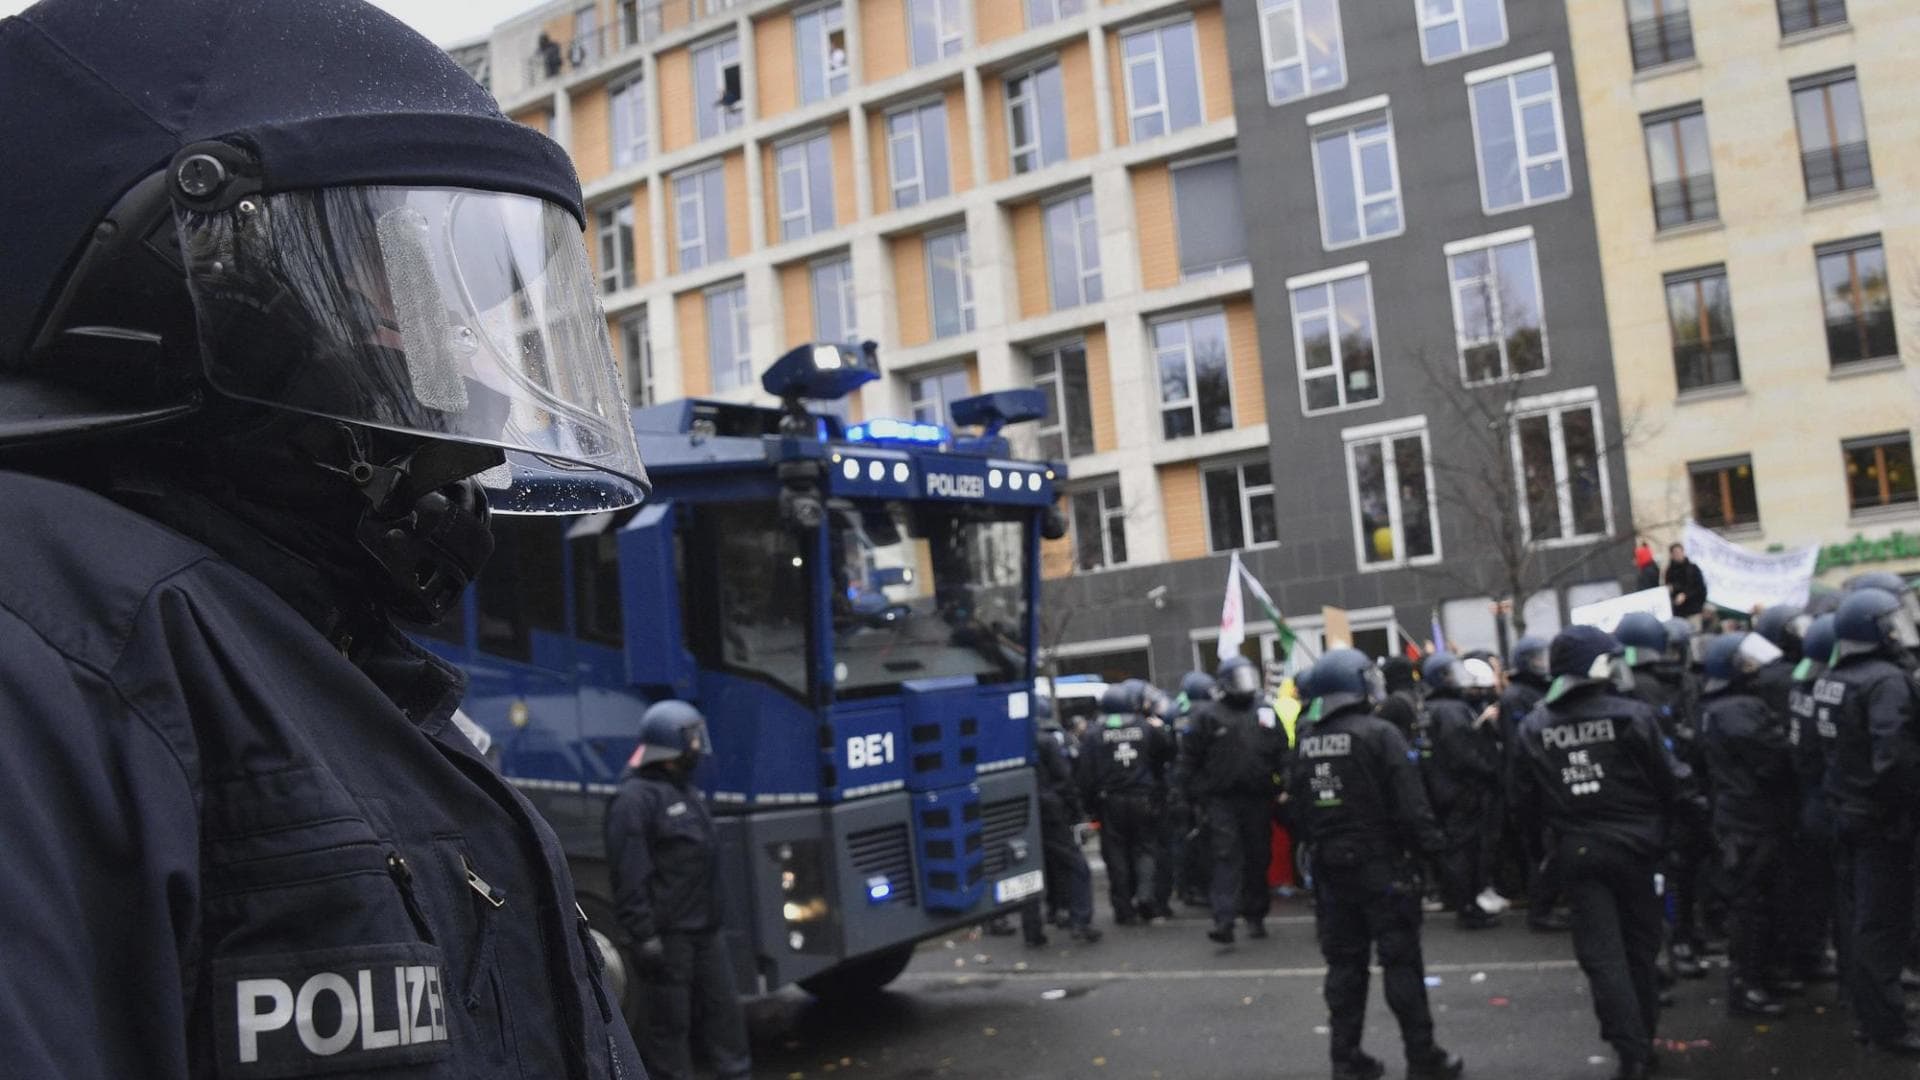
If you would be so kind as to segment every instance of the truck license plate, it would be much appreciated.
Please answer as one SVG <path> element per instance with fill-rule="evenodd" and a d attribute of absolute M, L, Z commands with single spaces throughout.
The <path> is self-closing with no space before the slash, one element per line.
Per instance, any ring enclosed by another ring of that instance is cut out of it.
<path fill-rule="evenodd" d="M 1044 887 L 1042 870 L 1032 870 L 995 882 L 995 903 L 1003 904 L 1040 894 Z"/>

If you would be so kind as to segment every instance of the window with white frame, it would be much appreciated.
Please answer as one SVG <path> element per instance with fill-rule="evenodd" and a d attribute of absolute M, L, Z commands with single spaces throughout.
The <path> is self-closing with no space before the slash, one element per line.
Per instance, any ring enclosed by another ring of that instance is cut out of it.
<path fill-rule="evenodd" d="M 1203 491 L 1207 514 L 1209 551 L 1216 553 L 1274 544 L 1278 542 L 1277 518 L 1270 462 L 1260 460 L 1206 468 L 1202 471 Z"/>
<path fill-rule="evenodd" d="M 963 0 L 908 0 L 907 11 L 910 53 L 912 63 L 917 66 L 931 63 L 957 54 L 964 48 L 965 36 L 963 17 Z"/>
<path fill-rule="evenodd" d="M 1350 128 L 1316 135 L 1313 142 L 1323 246 L 1332 249 L 1401 234 L 1405 230 L 1391 117 L 1384 116 Z"/>
<path fill-rule="evenodd" d="M 630 287 L 635 281 L 634 227 L 635 211 L 631 200 L 623 200 L 619 204 L 596 211 L 596 230 L 600 288 L 603 293 L 610 294 Z"/>
<path fill-rule="evenodd" d="M 738 40 L 730 35 L 704 44 L 692 50 L 696 130 L 699 138 L 709 138 L 738 128 L 743 121 L 743 85 Z"/>
<path fill-rule="evenodd" d="M 1414 0 L 1421 31 L 1422 53 L 1427 63 L 1436 63 L 1458 56 L 1499 46 L 1505 43 L 1508 37 L 1504 0 Z"/>
<path fill-rule="evenodd" d="M 620 0 L 618 7 L 618 23 L 620 30 L 620 43 L 623 48 L 649 42 L 659 37 L 663 30 L 664 12 L 661 5 L 653 0 L 644 3 L 640 0 Z"/>
<path fill-rule="evenodd" d="M 574 11 L 573 22 L 572 51 L 576 58 L 574 62 L 576 67 L 584 67 L 598 61 L 602 52 L 597 3 L 579 7 Z"/>
<path fill-rule="evenodd" d="M 1126 564 L 1128 559 L 1124 509 L 1119 481 L 1115 478 L 1090 487 L 1077 490 L 1070 494 L 1076 570 L 1091 571 Z"/>
<path fill-rule="evenodd" d="M 778 145 L 775 151 L 776 188 L 782 241 L 799 239 L 832 229 L 835 225 L 831 146 L 828 135 L 822 132 Z"/>
<path fill-rule="evenodd" d="M 1089 0 L 1026 0 L 1027 26 L 1031 28 L 1049 24 L 1084 12 L 1087 8 Z"/>
<path fill-rule="evenodd" d="M 1603 535 L 1611 528 L 1611 498 L 1605 471 L 1605 455 L 1601 411 L 1595 391 L 1588 389 L 1518 401 L 1513 406 L 1512 452 L 1518 480 L 1523 531 L 1530 543 L 1551 543 Z"/>
<path fill-rule="evenodd" d="M 966 230 L 962 227 L 929 234 L 926 241 L 932 333 L 936 339 L 954 336 L 974 330 L 974 306 L 970 270 L 970 256 Z"/>
<path fill-rule="evenodd" d="M 1474 126 L 1483 208 L 1492 214 L 1567 196 L 1571 187 L 1567 145 L 1556 68 L 1549 54 L 1467 75 Z"/>
<path fill-rule="evenodd" d="M 1245 266 L 1248 260 L 1248 234 L 1243 213 L 1243 199 L 1237 157 L 1225 156 L 1172 165 L 1170 169 L 1182 279 L 1206 276 Z"/>
<path fill-rule="evenodd" d="M 1261 0 L 1261 31 L 1269 102 L 1276 105 L 1340 88 L 1347 83 L 1338 0 Z"/>
<path fill-rule="evenodd" d="M 810 268 L 813 303 L 815 341 L 843 343 L 857 341 L 859 334 L 856 322 L 852 265 L 849 256 L 842 255 L 814 262 Z"/>
<path fill-rule="evenodd" d="M 1436 561 L 1439 556 L 1439 535 L 1435 515 L 1434 480 L 1424 415 L 1343 431 L 1358 564 L 1363 569 L 1380 569 Z"/>
<path fill-rule="evenodd" d="M 1374 309 L 1368 266 L 1362 263 L 1288 281 L 1295 341 L 1301 379 L 1303 411 L 1310 414 L 1369 404 L 1380 400 L 1381 389 L 1378 369 Z"/>
<path fill-rule="evenodd" d="M 614 86 L 609 93 L 612 163 L 617 168 L 633 165 L 645 159 L 649 148 L 645 83 L 641 77 L 636 76 Z"/>
<path fill-rule="evenodd" d="M 728 258 L 728 243 L 723 169 L 721 163 L 716 162 L 678 175 L 673 180 L 674 189 L 678 270 L 687 272 Z"/>
<path fill-rule="evenodd" d="M 1091 191 L 1083 191 L 1045 203 L 1043 213 L 1052 307 L 1058 310 L 1098 301 L 1102 296 L 1099 238 Z"/>
<path fill-rule="evenodd" d="M 945 425 L 951 423 L 950 408 L 953 402 L 970 395 L 970 383 L 967 371 L 960 366 L 932 372 L 912 378 L 909 383 L 910 410 L 913 420 L 917 423 Z"/>
<path fill-rule="evenodd" d="M 622 356 L 624 362 L 629 403 L 641 407 L 652 405 L 655 400 L 654 368 L 647 312 L 644 307 L 622 318 L 619 324 Z"/>
<path fill-rule="evenodd" d="M 1060 67 L 1056 61 L 1050 60 L 1041 66 L 1006 78 L 1011 164 L 1015 174 L 1030 172 L 1067 159 L 1068 147 Z"/>
<path fill-rule="evenodd" d="M 1233 426 L 1230 362 L 1226 320 L 1223 311 L 1210 310 L 1155 320 L 1150 327 L 1159 382 L 1163 437 L 1169 440 L 1229 429 Z"/>
<path fill-rule="evenodd" d="M 1177 21 L 1122 33 L 1121 48 L 1132 139 L 1137 142 L 1175 132 L 1203 122 L 1200 76 L 1193 19 L 1185 17 Z"/>
<path fill-rule="evenodd" d="M 886 117 L 891 190 L 894 208 L 907 208 L 948 195 L 951 191 L 946 112 L 944 98 L 892 110 Z"/>
<path fill-rule="evenodd" d="M 1061 460 L 1094 453 L 1096 448 L 1091 415 L 1091 399 L 1085 344 L 1078 339 L 1031 352 L 1030 356 L 1034 386 L 1046 395 L 1047 411 L 1035 427 L 1040 457 L 1051 460 Z"/>
<path fill-rule="evenodd" d="M 1549 360 L 1536 248 L 1531 227 L 1511 232 L 1446 244 L 1457 344 L 1464 381 L 1471 384 L 1545 372 Z"/>
<path fill-rule="evenodd" d="M 842 93 L 847 89 L 850 73 L 843 6 L 836 1 L 800 11 L 794 17 L 796 61 L 800 86 L 800 97 L 803 104 L 819 102 Z"/>
<path fill-rule="evenodd" d="M 746 289 L 743 282 L 738 281 L 709 289 L 706 294 L 709 363 L 713 387 L 717 392 L 752 385 L 752 361 L 748 337 L 748 313 Z"/>

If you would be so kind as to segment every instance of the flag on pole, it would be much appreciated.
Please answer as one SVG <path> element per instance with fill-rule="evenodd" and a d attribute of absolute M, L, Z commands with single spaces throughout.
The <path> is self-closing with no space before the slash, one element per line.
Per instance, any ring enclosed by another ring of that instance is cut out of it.
<path fill-rule="evenodd" d="M 1441 622 L 1437 612 L 1430 612 L 1430 639 L 1436 652 L 1450 652 Z"/>
<path fill-rule="evenodd" d="M 1236 550 L 1231 558 L 1221 616 L 1217 656 L 1221 661 L 1240 654 L 1245 638 L 1245 626 L 1243 602 L 1240 586 L 1240 581 L 1244 571 Z"/>
<path fill-rule="evenodd" d="M 1241 563 L 1240 568 L 1241 579 L 1275 627 L 1279 646 L 1279 657 L 1284 662 L 1292 653 L 1297 642 L 1297 638 L 1270 595 L 1252 574 Z"/>

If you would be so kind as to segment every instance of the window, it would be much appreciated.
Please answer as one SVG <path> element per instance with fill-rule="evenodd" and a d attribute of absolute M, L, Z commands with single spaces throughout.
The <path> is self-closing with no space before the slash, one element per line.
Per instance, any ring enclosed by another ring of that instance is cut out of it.
<path fill-rule="evenodd" d="M 1040 456 L 1049 460 L 1061 460 L 1094 453 L 1096 449 L 1091 417 L 1091 399 L 1084 342 L 1074 341 L 1036 352 L 1031 358 L 1034 385 L 1046 394 L 1047 412 L 1036 427 Z"/>
<path fill-rule="evenodd" d="M 962 0 L 908 0 L 907 8 L 910 54 L 913 65 L 924 65 L 945 57 L 956 55 L 964 48 L 964 26 L 962 20 Z"/>
<path fill-rule="evenodd" d="M 1652 185 L 1652 200 L 1658 230 L 1718 219 L 1717 197 L 1704 114 L 1699 103 L 1642 118 Z"/>
<path fill-rule="evenodd" d="M 1215 553 L 1278 543 L 1277 521 L 1270 462 L 1258 461 L 1204 470 L 1203 485 L 1207 514 L 1209 551 Z"/>
<path fill-rule="evenodd" d="M 1516 403 L 1512 446 L 1520 485 L 1522 526 L 1529 543 L 1549 543 L 1602 535 L 1608 530 L 1611 510 L 1602 449 L 1599 407 L 1590 390 L 1568 395 L 1556 395 L 1545 404 Z M 1582 400 L 1564 404 L 1553 403 L 1575 396 Z"/>
<path fill-rule="evenodd" d="M 594 4 L 576 8 L 573 18 L 572 55 L 575 67 L 586 67 L 598 61 L 601 51 L 601 45 L 598 21 L 598 4 Z"/>
<path fill-rule="evenodd" d="M 1724 265 L 1712 267 L 1667 275 L 1665 282 L 1678 389 L 1683 393 L 1708 387 L 1737 384 L 1741 379 L 1729 288 Z"/>
<path fill-rule="evenodd" d="M 677 232 L 678 270 L 687 272 L 728 258 L 728 243 L 723 168 L 718 162 L 674 177 Z"/>
<path fill-rule="evenodd" d="M 1331 249 L 1396 235 L 1405 230 L 1398 186 L 1397 163 L 1390 118 L 1353 128 L 1315 137 L 1313 144 L 1323 246 Z"/>
<path fill-rule="evenodd" d="M 661 34 L 663 29 L 663 10 L 660 4 L 651 0 L 621 0 L 618 6 L 621 41 L 622 47 L 629 47 L 653 40 Z"/>
<path fill-rule="evenodd" d="M 1551 62 L 1510 75 L 1468 76 L 1484 210 L 1491 214 L 1566 196 L 1570 191 L 1570 178 L 1556 70 Z"/>
<path fill-rule="evenodd" d="M 827 134 L 819 133 L 777 146 L 775 153 L 776 183 L 780 221 L 780 240 L 797 240 L 835 227 L 835 215 L 830 141 Z"/>
<path fill-rule="evenodd" d="M 1370 276 L 1364 264 L 1289 283 L 1296 351 L 1299 360 L 1304 412 L 1309 414 L 1375 402 L 1380 397 Z"/>
<path fill-rule="evenodd" d="M 886 120 L 892 196 L 894 208 L 907 208 L 947 195 L 951 191 L 945 103 L 942 99 L 889 112 Z"/>
<path fill-rule="evenodd" d="M 488 558 L 476 584 L 477 614 L 477 645 L 480 650 L 508 660 L 532 660 L 532 631 L 565 634 L 565 603 L 562 573 L 565 519 L 559 517 L 499 515 L 493 519 L 494 552 Z"/>
<path fill-rule="evenodd" d="M 1091 190 L 1048 202 L 1043 210 L 1052 307 L 1058 310 L 1098 301 L 1102 296 L 1098 231 Z"/>
<path fill-rule="evenodd" d="M 840 3 L 836 2 L 795 14 L 796 58 L 800 83 L 800 97 L 803 104 L 819 102 L 842 93 L 847 89 L 850 74 L 843 9 Z"/>
<path fill-rule="evenodd" d="M 1849 488 L 1850 510 L 1855 513 L 1888 507 L 1913 505 L 1917 501 L 1913 454 L 1910 436 L 1904 432 L 1843 441 L 1842 447 Z"/>
<path fill-rule="evenodd" d="M 1342 87 L 1346 84 L 1342 31 L 1337 0 L 1261 0 L 1261 29 L 1269 102 L 1276 105 Z"/>
<path fill-rule="evenodd" d="M 1183 279 L 1211 275 L 1247 265 L 1248 258 L 1248 231 L 1245 224 L 1237 157 L 1219 157 L 1197 162 L 1175 165 L 1171 171 L 1180 264 Z"/>
<path fill-rule="evenodd" d="M 1097 487 L 1073 492 L 1071 498 L 1076 570 L 1089 571 L 1125 564 L 1128 560 L 1124 510 L 1118 480 L 1113 480 Z"/>
<path fill-rule="evenodd" d="M 1851 69 L 1794 82 L 1793 99 L 1802 155 L 1804 182 L 1809 199 L 1873 187 L 1874 182 L 1858 84 Z"/>
<path fill-rule="evenodd" d="M 967 234 L 963 227 L 927 235 L 927 255 L 930 283 L 929 294 L 932 317 L 932 334 L 937 340 L 974 330 L 974 310 Z"/>
<path fill-rule="evenodd" d="M 1122 34 L 1121 41 L 1132 140 L 1141 141 L 1178 131 L 1202 123 L 1200 80 L 1192 19 L 1183 20 Z"/>
<path fill-rule="evenodd" d="M 859 336 L 855 311 L 853 277 L 850 258 L 845 255 L 814 262 L 811 271 L 815 340 L 838 343 L 858 341 Z"/>
<path fill-rule="evenodd" d="M 573 592 L 574 634 L 580 641 L 615 648 L 624 646 L 624 633 L 618 551 L 619 529 L 632 515 L 632 511 L 589 515 L 571 520 L 566 536 L 571 555 Z"/>
<path fill-rule="evenodd" d="M 1782 36 L 1833 25 L 1844 24 L 1847 20 L 1846 0 L 1776 0 Z"/>
<path fill-rule="evenodd" d="M 752 365 L 748 335 L 748 307 L 744 283 L 735 282 L 706 291 L 709 366 L 714 390 L 723 391 L 752 385 Z"/>
<path fill-rule="evenodd" d="M 1151 328 L 1160 388 L 1163 437 L 1169 440 L 1228 429 L 1233 425 L 1227 329 L 1224 312 L 1211 311 L 1156 321 Z"/>
<path fill-rule="evenodd" d="M 1688 0 L 1627 0 L 1629 38 L 1634 69 L 1639 71 L 1689 59 L 1695 55 Z"/>
<path fill-rule="evenodd" d="M 739 128 L 743 120 L 741 106 L 743 98 L 742 77 L 737 38 L 729 36 L 693 49 L 695 125 L 698 137 L 704 139 Z"/>
<path fill-rule="evenodd" d="M 1446 245 L 1458 349 L 1465 381 L 1470 384 L 1540 373 L 1547 368 L 1548 354 L 1536 250 L 1530 229 L 1515 234 L 1483 238 Z"/>
<path fill-rule="evenodd" d="M 1068 153 L 1061 74 L 1058 63 L 1050 61 L 1043 66 L 1008 78 L 1006 84 L 1010 138 L 1011 163 L 1015 174 L 1030 172 L 1067 159 Z"/>
<path fill-rule="evenodd" d="M 1433 478 L 1424 416 L 1342 433 L 1346 446 L 1350 501 L 1353 509 L 1358 565 L 1364 569 L 1381 569 L 1433 561 L 1439 556 L 1439 537 L 1434 517 Z"/>
<path fill-rule="evenodd" d="M 968 375 L 964 368 L 950 368 L 914 378 L 909 382 L 910 406 L 913 420 L 917 423 L 945 425 L 951 423 L 950 408 L 953 402 L 966 397 L 971 393 Z"/>
<path fill-rule="evenodd" d="M 1733 528 L 1758 525 L 1759 518 L 1751 458 L 1747 455 L 1710 461 L 1690 463 L 1688 467 L 1694 520 L 1708 528 Z"/>
<path fill-rule="evenodd" d="M 1027 26 L 1031 28 L 1049 24 L 1085 12 L 1088 0 L 1026 0 Z"/>
<path fill-rule="evenodd" d="M 624 361 L 629 404 L 642 407 L 652 405 L 655 401 L 654 369 L 649 327 L 646 310 L 642 309 L 620 320 L 621 353 Z"/>
<path fill-rule="evenodd" d="M 1861 361 L 1898 356 L 1898 345 L 1884 250 L 1879 236 L 1874 236 L 1823 246 L 1815 250 L 1825 310 L 1830 361 L 1836 367 Z"/>
<path fill-rule="evenodd" d="M 1415 0 L 1420 25 L 1423 56 L 1427 63 L 1435 63 L 1469 53 L 1499 46 L 1507 41 L 1507 28 L 1503 0 Z"/>
<path fill-rule="evenodd" d="M 629 199 L 596 212 L 600 288 L 603 293 L 616 293 L 633 285 L 636 278 L 634 243 L 634 207 Z"/>
<path fill-rule="evenodd" d="M 648 153 L 647 114 L 643 80 L 636 77 L 614 87 L 609 93 L 609 109 L 611 118 L 612 160 L 616 168 L 632 165 L 644 160 Z"/>

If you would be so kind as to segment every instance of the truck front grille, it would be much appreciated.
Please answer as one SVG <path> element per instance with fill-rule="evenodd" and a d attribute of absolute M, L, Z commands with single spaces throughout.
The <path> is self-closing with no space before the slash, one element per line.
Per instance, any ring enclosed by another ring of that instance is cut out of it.
<path fill-rule="evenodd" d="M 870 878 L 883 875 L 887 878 L 891 891 L 885 903 L 901 903 L 912 907 L 917 901 L 917 883 L 913 868 L 912 846 L 908 826 L 902 822 L 850 833 L 846 841 L 849 860 L 863 883 Z"/>
<path fill-rule="evenodd" d="M 984 804 L 981 808 L 985 851 L 984 870 L 989 877 L 998 876 L 1009 868 L 1010 862 L 1008 842 L 1024 835 L 1028 825 L 1031 811 L 1029 798 L 1025 794 Z"/>

